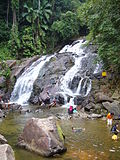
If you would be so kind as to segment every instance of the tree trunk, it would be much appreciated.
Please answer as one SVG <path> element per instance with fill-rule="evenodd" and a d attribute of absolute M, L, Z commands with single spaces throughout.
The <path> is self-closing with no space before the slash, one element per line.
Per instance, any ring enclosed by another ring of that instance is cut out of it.
<path fill-rule="evenodd" d="M 10 6 L 9 0 L 8 1 L 7 5 L 8 3 L 7 8 L 7 23 L 6 24 L 8 28 L 8 26 L 9 14 L 9 4 Z"/>
<path fill-rule="evenodd" d="M 14 8 L 13 11 L 13 28 L 15 26 L 17 22 L 16 15 L 16 8 Z"/>

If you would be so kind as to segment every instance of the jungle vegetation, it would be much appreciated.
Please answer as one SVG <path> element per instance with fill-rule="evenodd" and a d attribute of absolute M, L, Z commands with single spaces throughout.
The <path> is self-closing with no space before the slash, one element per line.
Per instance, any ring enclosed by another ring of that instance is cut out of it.
<path fill-rule="evenodd" d="M 118 74 L 120 74 L 120 0 L 57 0 L 1 0 L 0 5 L 0 60 L 13 59 L 19 59 L 36 55 L 41 54 L 47 54 L 53 52 L 56 46 L 67 43 L 71 40 L 84 35 L 87 36 L 87 40 L 98 46 L 98 52 L 100 57 L 104 64 L 104 67 L 109 70 Z"/>

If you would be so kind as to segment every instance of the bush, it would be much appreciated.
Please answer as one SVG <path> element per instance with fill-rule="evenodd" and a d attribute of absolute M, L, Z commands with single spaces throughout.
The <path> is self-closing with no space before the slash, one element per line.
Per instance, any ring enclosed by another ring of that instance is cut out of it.
<path fill-rule="evenodd" d="M 70 11 L 66 12 L 66 13 L 61 15 L 60 20 L 59 22 L 58 20 L 53 23 L 52 27 L 53 31 L 58 39 L 57 41 L 66 41 L 75 36 L 79 35 L 79 22 L 77 18 L 76 14 Z"/>

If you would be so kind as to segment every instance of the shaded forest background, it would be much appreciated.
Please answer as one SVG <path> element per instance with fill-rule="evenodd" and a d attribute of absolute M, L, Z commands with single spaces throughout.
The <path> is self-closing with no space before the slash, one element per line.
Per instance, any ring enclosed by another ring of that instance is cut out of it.
<path fill-rule="evenodd" d="M 103 61 L 105 69 L 118 75 L 120 74 L 120 0 L 58 0 L 1 0 L 0 3 L 0 60 L 2 61 L 8 59 L 19 59 L 33 56 L 34 55 L 40 55 L 52 53 L 58 45 L 69 43 L 73 39 L 77 38 L 81 36 L 87 36 L 87 40 L 98 46 L 98 53 L 101 61 Z"/>

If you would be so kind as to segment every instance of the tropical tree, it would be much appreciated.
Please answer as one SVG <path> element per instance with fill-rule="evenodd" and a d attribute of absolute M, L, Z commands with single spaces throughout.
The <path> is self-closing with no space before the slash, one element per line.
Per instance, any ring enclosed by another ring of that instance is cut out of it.
<path fill-rule="evenodd" d="M 48 0 L 41 0 L 43 1 L 37 0 L 32 1 L 34 2 L 32 8 L 30 5 L 30 7 L 26 4 L 25 3 L 24 7 L 26 10 L 25 14 L 24 12 L 23 14 L 23 18 L 24 16 L 28 22 L 32 25 L 32 28 L 34 32 L 34 37 L 36 41 L 39 38 L 37 37 L 42 37 L 42 39 L 45 35 L 44 34 L 44 30 L 47 30 L 48 28 L 48 21 L 49 23 L 50 15 L 52 14 L 51 10 L 51 6 L 48 2 Z"/>

